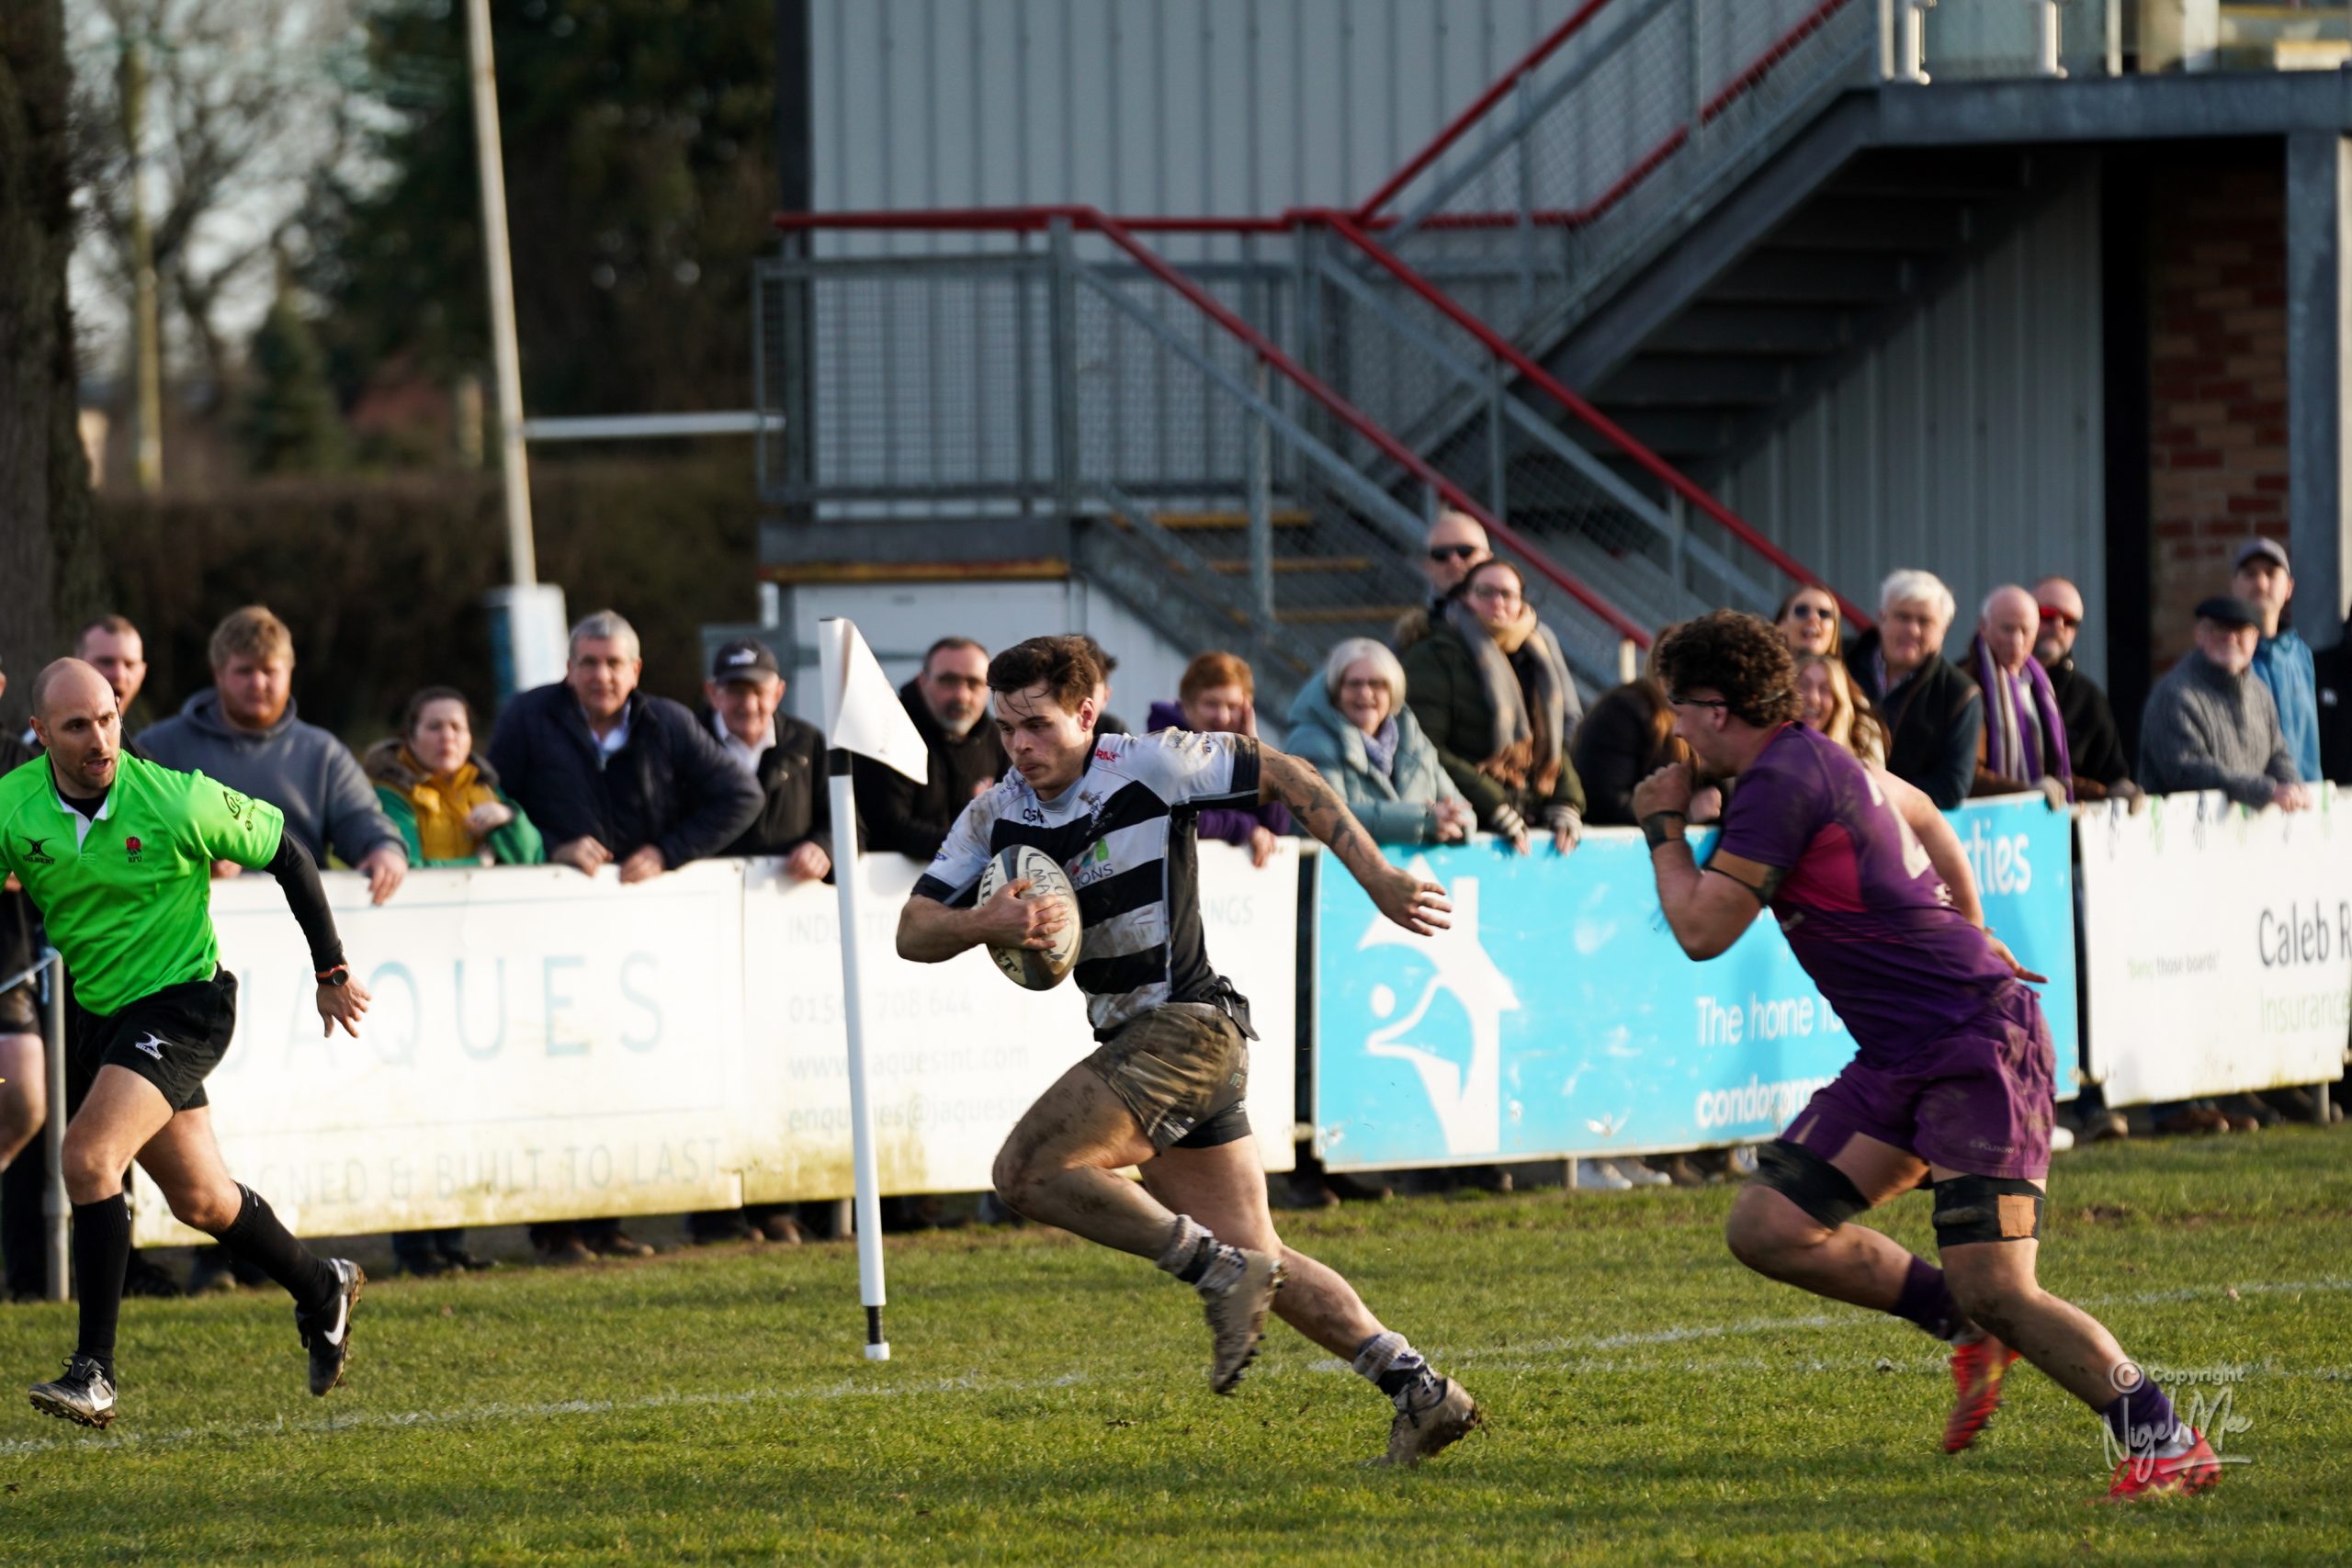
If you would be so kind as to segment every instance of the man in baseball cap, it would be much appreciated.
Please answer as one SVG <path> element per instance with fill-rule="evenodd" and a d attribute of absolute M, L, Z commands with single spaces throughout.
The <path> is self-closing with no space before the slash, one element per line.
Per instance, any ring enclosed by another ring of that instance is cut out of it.
<path fill-rule="evenodd" d="M 2233 592 L 2258 611 L 2258 642 L 2252 667 L 2272 695 L 2286 744 L 2301 781 L 2315 782 L 2322 776 L 2316 674 L 2312 649 L 2291 627 L 2281 627 L 2280 619 L 2293 594 L 2293 577 L 2287 549 L 2276 539 L 2256 536 L 2235 551 Z"/>

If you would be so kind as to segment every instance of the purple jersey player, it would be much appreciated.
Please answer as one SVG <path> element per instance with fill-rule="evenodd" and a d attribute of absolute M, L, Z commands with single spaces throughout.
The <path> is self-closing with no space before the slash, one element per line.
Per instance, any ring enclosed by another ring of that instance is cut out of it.
<path fill-rule="evenodd" d="M 2052 1044 L 2027 970 L 1984 925 L 1973 881 L 1955 834 L 1925 795 L 1798 723 L 1792 660 L 1778 631 L 1756 617 L 1723 610 L 1694 620 L 1667 637 L 1656 654 L 1680 734 L 1707 777 L 1736 783 L 1714 854 L 1700 868 L 1682 837 L 1694 776 L 1679 763 L 1658 771 L 1635 789 L 1633 805 L 1649 840 L 1661 905 L 1679 944 L 1696 960 L 1723 953 L 1766 907 L 1857 1043 L 1856 1057 L 1759 1156 L 1759 1175 L 1736 1201 L 1727 1229 L 1732 1252 L 1753 1269 L 1821 1295 L 1896 1314 L 1951 1344 L 1958 1402 L 1943 1434 L 1946 1452 L 1966 1449 L 1996 1409 L 2004 1371 L 2020 1354 L 2103 1416 L 2123 1454 L 2109 1495 L 2119 1499 L 2206 1488 L 2219 1477 L 2217 1456 L 2094 1318 L 2039 1287 L 2035 1269 L 2052 1121 Z M 1940 1269 L 1852 1219 L 1930 1176 Z"/>

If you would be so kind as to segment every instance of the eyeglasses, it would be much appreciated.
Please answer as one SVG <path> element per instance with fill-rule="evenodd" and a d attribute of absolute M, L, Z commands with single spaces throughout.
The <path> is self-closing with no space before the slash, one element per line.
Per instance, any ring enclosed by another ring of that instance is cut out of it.
<path fill-rule="evenodd" d="M 2054 625 L 2064 629 L 2077 629 L 2081 623 L 2081 617 L 2056 607 L 2041 604 L 2039 608 L 2040 618 L 2043 623 Z"/>
<path fill-rule="evenodd" d="M 1443 563 L 1451 559 L 1467 560 L 1480 554 L 1481 547 L 1468 544 L 1432 546 L 1427 551 L 1428 558 L 1432 561 Z"/>
<path fill-rule="evenodd" d="M 1833 609 L 1821 607 L 1800 602 L 1792 605 L 1788 613 L 1792 616 L 1800 620 L 1835 620 L 1838 613 Z"/>
<path fill-rule="evenodd" d="M 1669 705 L 1679 706 L 1695 706 L 1728 710 L 1731 705 L 1724 699 L 1700 699 L 1677 693 L 1668 694 Z"/>

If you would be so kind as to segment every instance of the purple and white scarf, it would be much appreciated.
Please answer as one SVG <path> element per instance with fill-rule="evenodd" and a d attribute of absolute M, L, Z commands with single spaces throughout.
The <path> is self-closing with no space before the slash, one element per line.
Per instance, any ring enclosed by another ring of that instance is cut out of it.
<path fill-rule="evenodd" d="M 2014 674 L 1996 668 L 1981 637 L 1972 647 L 1972 668 L 1984 697 L 1985 768 L 1996 775 L 2033 784 L 2047 775 L 2064 784 L 2069 800 L 2074 798 L 2070 751 L 2062 714 L 2050 679 L 2038 660 L 2029 656 L 2021 671 Z"/>

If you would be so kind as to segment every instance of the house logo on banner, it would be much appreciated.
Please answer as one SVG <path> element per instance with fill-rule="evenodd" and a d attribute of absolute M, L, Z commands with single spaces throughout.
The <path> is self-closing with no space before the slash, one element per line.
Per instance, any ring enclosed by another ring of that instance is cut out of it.
<path fill-rule="evenodd" d="M 1363 1043 L 1368 1056 L 1405 1061 L 1414 1068 L 1430 1100 L 1449 1156 L 1491 1154 L 1502 1147 L 1501 1038 L 1503 1015 L 1520 1010 L 1521 1003 L 1508 976 L 1479 941 L 1479 878 L 1456 878 L 1449 891 L 1453 911 L 1450 928 L 1428 939 L 1415 937 L 1376 915 L 1356 946 L 1359 953 L 1389 946 L 1409 947 L 1432 965 L 1416 1005 L 1403 1016 L 1373 1030 Z M 1425 1040 L 1430 1010 L 1441 995 L 1452 998 L 1467 1018 L 1471 1050 L 1467 1065 L 1409 1040 L 1418 1034 Z M 1367 1000 L 1374 1018 L 1387 1021 L 1396 1013 L 1398 997 L 1385 982 L 1374 986 Z M 1435 879 L 1427 858 L 1416 858 L 1408 868 L 1417 878 Z"/>

